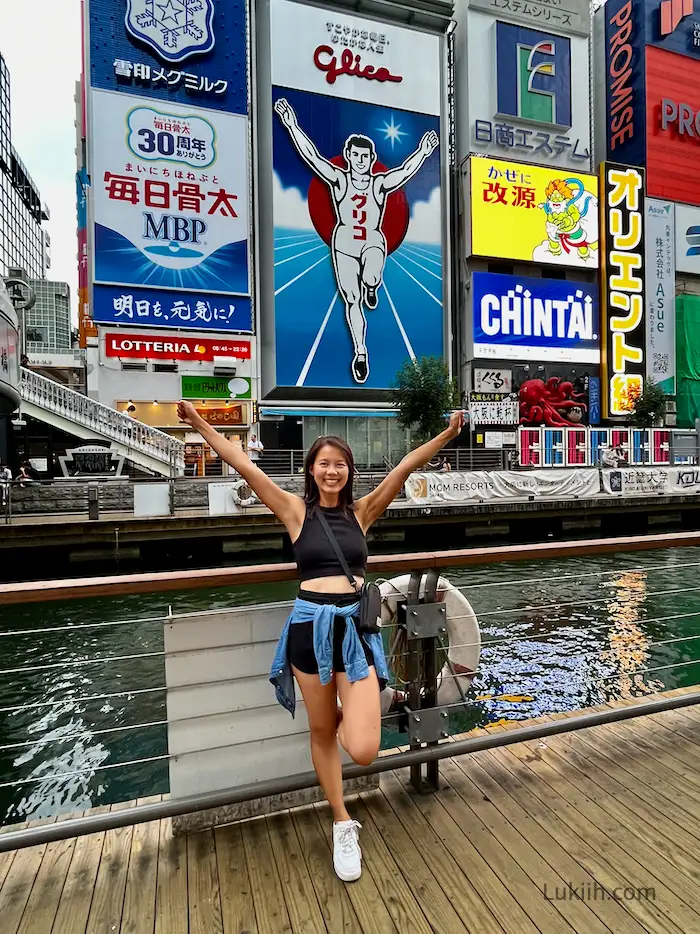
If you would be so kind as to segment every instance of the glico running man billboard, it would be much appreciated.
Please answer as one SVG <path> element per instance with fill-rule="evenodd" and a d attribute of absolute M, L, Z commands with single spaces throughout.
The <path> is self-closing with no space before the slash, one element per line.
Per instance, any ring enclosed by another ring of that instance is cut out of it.
<path fill-rule="evenodd" d="M 441 45 L 438 37 L 283 0 L 273 0 L 271 5 L 273 222 L 274 226 L 274 297 L 277 386 L 387 389 L 406 358 L 443 354 L 442 229 L 440 158 Z"/>

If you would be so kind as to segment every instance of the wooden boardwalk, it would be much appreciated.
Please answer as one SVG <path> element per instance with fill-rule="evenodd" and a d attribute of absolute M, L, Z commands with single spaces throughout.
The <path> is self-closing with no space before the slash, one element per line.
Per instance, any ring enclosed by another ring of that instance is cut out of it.
<path fill-rule="evenodd" d="M 700 709 L 689 708 L 441 762 L 441 791 L 424 797 L 413 794 L 405 772 L 386 773 L 378 790 L 351 802 L 351 812 L 363 823 L 364 874 L 359 882 L 344 886 L 333 875 L 329 845 L 331 822 L 326 806 L 298 810 L 184 838 L 173 838 L 169 819 L 0 856 L 0 934 L 259 934 L 363 932 L 369 934 L 601 934 L 606 932 L 676 934 L 700 933 Z"/>

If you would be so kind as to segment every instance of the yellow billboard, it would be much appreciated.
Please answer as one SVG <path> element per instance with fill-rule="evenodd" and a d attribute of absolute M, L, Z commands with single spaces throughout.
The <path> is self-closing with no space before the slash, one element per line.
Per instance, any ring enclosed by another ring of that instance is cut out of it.
<path fill-rule="evenodd" d="M 599 262 L 598 179 L 595 175 L 575 173 L 569 170 L 545 167 L 484 157 L 471 156 L 470 168 L 472 255 L 565 266 L 597 268 Z"/>

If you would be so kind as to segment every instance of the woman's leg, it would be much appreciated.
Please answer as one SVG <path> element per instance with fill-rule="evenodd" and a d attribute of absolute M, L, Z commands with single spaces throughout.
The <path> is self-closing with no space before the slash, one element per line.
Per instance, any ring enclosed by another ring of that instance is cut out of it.
<path fill-rule="evenodd" d="M 310 726 L 312 761 L 321 786 L 332 809 L 335 822 L 349 821 L 351 819 L 346 809 L 343 797 L 341 764 L 337 736 L 337 689 L 335 679 L 326 685 L 321 685 L 318 674 L 310 674 L 304 673 L 293 667 L 293 672 L 302 693 Z"/>
<path fill-rule="evenodd" d="M 368 677 L 351 683 L 344 672 L 336 673 L 337 687 L 343 710 L 342 721 L 338 729 L 338 737 L 345 750 L 358 765 L 369 765 L 378 755 L 381 736 L 381 717 L 379 684 L 374 666 L 370 666 Z"/>

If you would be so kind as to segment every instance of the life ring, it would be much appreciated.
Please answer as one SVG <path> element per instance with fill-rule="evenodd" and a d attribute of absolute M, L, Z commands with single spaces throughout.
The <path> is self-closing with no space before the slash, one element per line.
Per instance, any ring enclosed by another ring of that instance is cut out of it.
<path fill-rule="evenodd" d="M 462 702 L 462 692 L 466 692 L 471 685 L 478 668 L 481 642 L 478 622 L 472 606 L 462 592 L 441 576 L 438 580 L 436 599 L 446 605 L 446 624 L 449 647 L 448 655 L 450 664 L 446 662 L 438 677 L 438 701 L 441 706 Z M 388 625 L 396 622 L 398 604 L 407 598 L 410 576 L 405 575 L 378 583 L 382 597 L 382 625 Z M 384 714 L 394 699 L 394 689 L 386 688 L 382 695 L 382 710 Z M 425 576 L 421 580 L 420 597 L 425 594 Z"/>
<path fill-rule="evenodd" d="M 246 498 L 241 498 L 238 491 L 245 487 L 249 488 L 249 484 L 243 479 L 232 482 L 230 493 L 234 505 L 239 506 L 249 506 L 259 502 L 258 497 L 251 491 L 251 495 Z"/>

